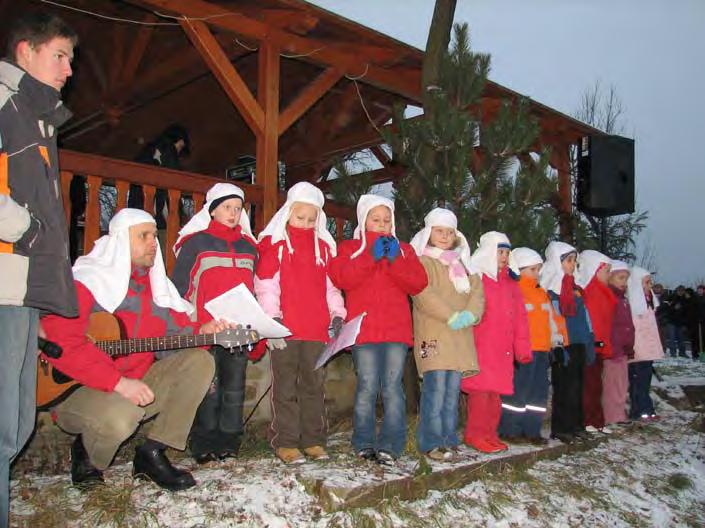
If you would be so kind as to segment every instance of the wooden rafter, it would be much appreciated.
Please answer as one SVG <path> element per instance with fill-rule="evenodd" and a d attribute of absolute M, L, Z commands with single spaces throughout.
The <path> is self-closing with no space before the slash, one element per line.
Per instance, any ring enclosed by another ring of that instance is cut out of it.
<path fill-rule="evenodd" d="M 198 51 L 199 51 L 228 96 L 238 109 L 244 120 L 255 133 L 259 133 L 263 130 L 265 117 L 264 112 L 235 68 L 205 23 L 198 21 L 182 20 L 180 23 L 185 32 Z"/>
<path fill-rule="evenodd" d="M 290 104 L 281 112 L 278 132 L 280 136 L 295 122 L 304 114 L 327 92 L 342 78 L 343 74 L 335 68 L 331 67 L 321 73 L 317 78 L 304 88 Z"/>

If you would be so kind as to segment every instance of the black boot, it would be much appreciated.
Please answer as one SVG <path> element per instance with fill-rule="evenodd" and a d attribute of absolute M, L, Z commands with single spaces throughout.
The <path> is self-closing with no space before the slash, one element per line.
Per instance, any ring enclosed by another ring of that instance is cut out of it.
<path fill-rule="evenodd" d="M 133 463 L 133 477 L 138 478 L 147 479 L 152 481 L 161 487 L 170 491 L 179 491 L 195 486 L 196 483 L 192 475 L 187 471 L 178 469 L 173 466 L 164 453 L 165 446 L 151 440 L 147 440 L 144 444 L 138 447 L 135 452 L 135 457 Z"/>
<path fill-rule="evenodd" d="M 76 436 L 71 448 L 71 471 L 72 483 L 76 486 L 82 488 L 89 488 L 96 485 L 104 484 L 103 473 L 92 465 L 89 458 L 82 441 L 82 437 L 80 434 Z"/>

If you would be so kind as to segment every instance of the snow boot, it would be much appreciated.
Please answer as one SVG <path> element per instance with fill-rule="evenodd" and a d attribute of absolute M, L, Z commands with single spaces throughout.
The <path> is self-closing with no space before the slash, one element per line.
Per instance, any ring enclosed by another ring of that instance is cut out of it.
<path fill-rule="evenodd" d="M 86 451 L 82 441 L 82 435 L 78 434 L 71 447 L 71 476 L 73 485 L 79 488 L 87 489 L 97 485 L 104 484 L 103 472 L 93 466 Z"/>

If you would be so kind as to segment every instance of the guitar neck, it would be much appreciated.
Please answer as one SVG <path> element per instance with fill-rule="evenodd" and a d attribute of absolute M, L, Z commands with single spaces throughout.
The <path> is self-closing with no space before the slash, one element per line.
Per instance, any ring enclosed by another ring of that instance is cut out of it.
<path fill-rule="evenodd" d="M 200 335 L 178 335 L 144 338 L 137 338 L 118 340 L 110 340 L 96 341 L 95 345 L 112 357 L 136 353 L 179 349 L 206 346 L 215 344 L 215 334 L 202 334 Z"/>

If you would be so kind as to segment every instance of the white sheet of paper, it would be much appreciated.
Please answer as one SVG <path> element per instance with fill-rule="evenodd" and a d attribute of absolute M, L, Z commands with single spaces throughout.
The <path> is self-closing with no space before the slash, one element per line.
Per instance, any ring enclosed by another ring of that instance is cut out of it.
<path fill-rule="evenodd" d="M 205 305 L 206 310 L 216 319 L 222 319 L 228 322 L 240 324 L 244 326 L 249 325 L 260 334 L 261 338 L 282 338 L 292 335 L 288 328 L 266 315 L 254 297 L 244 284 L 240 284 L 234 288 L 209 301 Z"/>
<path fill-rule="evenodd" d="M 356 339 L 360 331 L 362 322 L 367 312 L 364 312 L 343 325 L 340 333 L 337 338 L 333 339 L 327 344 L 316 363 L 314 370 L 320 368 L 330 359 L 339 352 L 355 344 Z"/>

